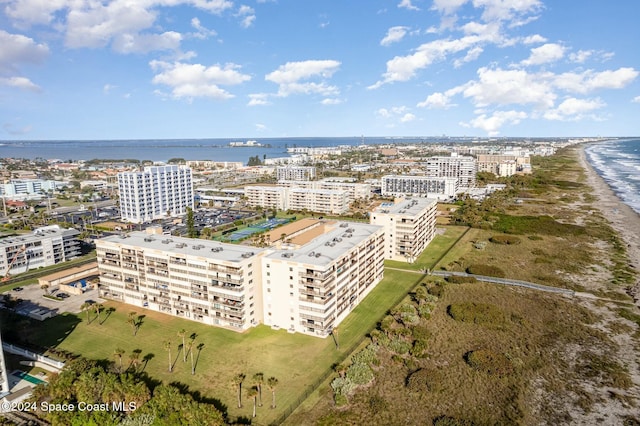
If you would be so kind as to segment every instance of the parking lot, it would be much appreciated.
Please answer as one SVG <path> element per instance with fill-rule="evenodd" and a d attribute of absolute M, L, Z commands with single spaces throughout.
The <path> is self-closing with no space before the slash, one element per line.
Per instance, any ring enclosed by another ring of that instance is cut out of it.
<path fill-rule="evenodd" d="M 36 284 L 31 285 L 5 292 L 18 299 L 23 301 L 14 308 L 16 312 L 26 315 L 30 312 L 43 312 L 47 310 L 53 311 L 54 315 L 65 312 L 76 313 L 82 312 L 81 307 L 88 300 L 99 303 L 105 301 L 98 297 L 98 290 L 94 289 L 87 290 L 83 294 L 79 295 L 70 294 L 61 301 L 51 299 L 44 297 L 45 291 Z M 58 288 L 48 289 L 50 295 L 57 295 L 59 291 Z"/>

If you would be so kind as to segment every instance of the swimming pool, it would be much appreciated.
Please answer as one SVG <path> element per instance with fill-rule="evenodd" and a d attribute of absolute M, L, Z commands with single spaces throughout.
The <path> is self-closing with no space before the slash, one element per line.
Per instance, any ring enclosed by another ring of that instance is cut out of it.
<path fill-rule="evenodd" d="M 15 370 L 12 374 L 13 375 L 29 382 L 38 385 L 36 384 L 46 383 L 46 381 L 37 378 L 25 372 L 19 370 Z"/>

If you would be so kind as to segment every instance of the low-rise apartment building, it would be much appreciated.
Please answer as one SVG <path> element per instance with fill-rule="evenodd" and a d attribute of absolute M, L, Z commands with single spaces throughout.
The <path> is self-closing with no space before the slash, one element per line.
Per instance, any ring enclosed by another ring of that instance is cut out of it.
<path fill-rule="evenodd" d="M 284 166 L 276 167 L 276 176 L 277 180 L 310 180 L 316 178 L 316 168 L 311 166 L 295 166 L 292 165 L 288 166 Z"/>
<path fill-rule="evenodd" d="M 267 249 L 195 239 L 157 235 L 146 232 L 134 232 L 121 236 L 112 236 L 96 241 L 101 297 L 115 300 L 215 326 L 241 331 L 261 323 L 277 328 L 323 337 L 327 336 L 382 279 L 384 270 L 384 232 L 383 227 L 367 224 L 317 220 L 313 225 L 287 243 Z"/>
<path fill-rule="evenodd" d="M 435 236 L 437 200 L 429 198 L 413 198 L 411 199 L 401 199 L 394 203 L 385 203 L 372 212 L 370 216 L 370 223 L 385 227 L 385 259 L 414 262 Z"/>
<path fill-rule="evenodd" d="M 457 178 L 449 177 L 435 177 L 407 175 L 389 175 L 381 177 L 381 194 L 384 196 L 403 197 L 407 196 L 412 197 L 425 197 L 441 199 L 442 200 L 452 198 L 459 192 L 459 184 Z"/>
<path fill-rule="evenodd" d="M 530 172 L 530 157 L 526 156 L 506 155 L 478 155 L 477 160 L 478 172 L 489 172 L 495 174 L 496 176 L 507 177 L 515 174 L 519 172 Z"/>
<path fill-rule="evenodd" d="M 260 264 L 264 250 L 240 245 L 216 243 L 212 241 L 157 235 L 144 232 L 134 232 L 120 236 L 112 236 L 98 240 L 96 244 L 97 259 L 100 278 L 100 293 L 102 297 L 213 325 L 235 329 L 244 330 L 262 321 L 261 283 Z"/>
<path fill-rule="evenodd" d="M 31 234 L 0 238 L 0 270 L 3 276 L 16 274 L 25 272 L 31 269 L 57 264 L 78 257 L 81 253 L 80 242 L 78 238 L 80 232 L 74 229 L 68 229 L 60 228 L 57 224 L 36 229 Z"/>
<path fill-rule="evenodd" d="M 248 206 L 252 207 L 275 208 L 281 210 L 305 210 L 325 214 L 341 214 L 348 211 L 350 202 L 347 191 L 314 189 L 297 187 L 271 186 L 245 186 L 245 193 Z"/>
<path fill-rule="evenodd" d="M 358 183 L 334 180 L 330 179 L 322 179 L 324 180 L 312 181 L 300 181 L 286 180 L 278 181 L 278 186 L 289 187 L 298 187 L 302 188 L 326 190 L 345 191 L 348 193 L 349 201 L 351 202 L 357 199 L 367 199 L 371 197 L 371 185 L 364 183 Z"/>

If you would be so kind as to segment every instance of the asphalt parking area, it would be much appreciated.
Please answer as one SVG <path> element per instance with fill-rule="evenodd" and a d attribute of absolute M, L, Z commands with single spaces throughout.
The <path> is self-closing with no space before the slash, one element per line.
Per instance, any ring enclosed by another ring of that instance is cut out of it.
<path fill-rule="evenodd" d="M 76 314 L 81 312 L 81 306 L 88 300 L 99 303 L 105 302 L 99 298 L 99 293 L 97 289 L 90 289 L 79 295 L 65 293 L 69 296 L 60 301 L 44 297 L 45 291 L 36 284 L 25 286 L 19 291 L 12 290 L 4 292 L 23 301 L 15 307 L 16 312 L 25 314 L 29 312 L 49 310 L 57 314 L 67 312 Z M 60 290 L 55 287 L 52 289 L 48 289 L 48 293 L 55 296 Z"/>

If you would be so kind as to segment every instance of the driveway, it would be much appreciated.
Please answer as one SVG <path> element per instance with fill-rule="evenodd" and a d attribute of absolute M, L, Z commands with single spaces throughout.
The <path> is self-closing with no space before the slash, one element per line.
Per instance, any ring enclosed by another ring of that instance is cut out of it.
<path fill-rule="evenodd" d="M 68 293 L 69 297 L 61 301 L 54 300 L 44 297 L 44 291 L 36 284 L 26 286 L 20 291 L 11 290 L 4 293 L 23 300 L 16 308 L 16 312 L 30 312 L 36 309 L 40 309 L 45 308 L 53 311 L 59 314 L 63 312 L 77 313 L 81 312 L 81 305 L 88 300 L 101 303 L 105 301 L 99 298 L 99 294 L 98 290 L 91 289 L 86 291 L 80 295 L 76 295 Z M 55 295 L 60 291 L 55 287 L 49 290 L 50 294 Z"/>

